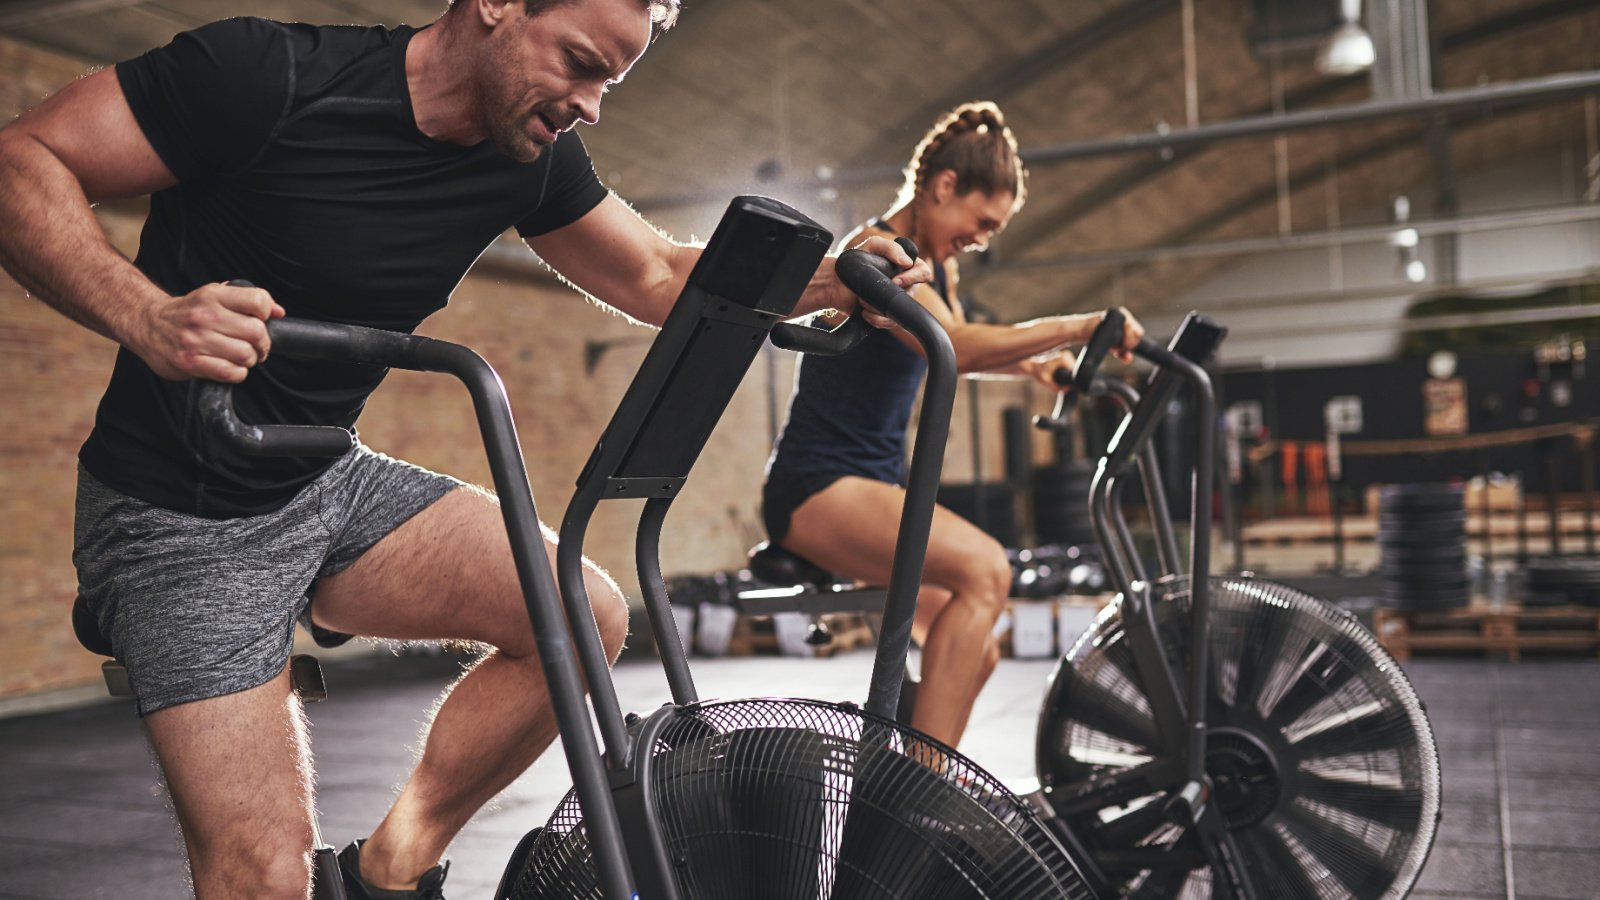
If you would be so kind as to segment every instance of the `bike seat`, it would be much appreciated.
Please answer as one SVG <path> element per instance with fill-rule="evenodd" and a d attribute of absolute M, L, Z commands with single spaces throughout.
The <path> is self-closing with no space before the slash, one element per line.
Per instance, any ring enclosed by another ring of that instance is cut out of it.
<path fill-rule="evenodd" d="M 107 657 L 114 657 L 113 645 L 101 630 L 97 619 L 89 610 L 85 598 L 79 594 L 74 601 L 71 613 L 71 624 L 77 640 L 88 652 Z M 314 702 L 325 698 L 327 693 L 319 662 L 315 657 L 307 654 L 293 654 L 290 658 L 291 684 L 306 702 Z M 109 693 L 115 697 L 134 697 L 125 666 L 113 658 L 102 664 L 102 671 Z"/>
<path fill-rule="evenodd" d="M 764 582 L 775 585 L 804 585 L 822 589 L 830 587 L 837 580 L 833 574 L 800 556 L 777 545 L 764 541 L 751 549 L 748 556 L 748 567 L 752 575 Z"/>
<path fill-rule="evenodd" d="M 75 636 L 81 645 L 88 651 L 97 655 L 112 657 L 114 653 L 111 642 L 101 631 L 96 617 L 89 611 L 85 598 L 79 594 L 75 599 L 71 612 L 71 621 Z"/>

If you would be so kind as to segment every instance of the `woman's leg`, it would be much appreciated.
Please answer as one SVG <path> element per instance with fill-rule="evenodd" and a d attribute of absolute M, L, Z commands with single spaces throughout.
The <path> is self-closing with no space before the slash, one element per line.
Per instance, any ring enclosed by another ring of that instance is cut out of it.
<path fill-rule="evenodd" d="M 966 520 L 941 507 L 935 507 L 919 603 L 939 607 L 931 613 L 919 609 L 919 624 L 926 624 L 921 681 L 912 726 L 954 747 L 959 741 L 980 688 L 992 672 L 999 652 L 991 632 L 1005 604 L 1011 581 L 1010 565 L 1000 544 Z M 897 486 L 862 478 L 845 477 L 804 501 L 795 512 L 782 546 L 838 574 L 881 586 L 888 583 L 905 491 Z"/>

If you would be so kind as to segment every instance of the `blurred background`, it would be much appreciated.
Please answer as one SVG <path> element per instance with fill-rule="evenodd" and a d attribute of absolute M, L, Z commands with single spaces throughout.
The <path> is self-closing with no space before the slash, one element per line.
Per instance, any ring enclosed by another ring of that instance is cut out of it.
<path fill-rule="evenodd" d="M 1225 417 L 1219 563 L 1334 581 L 1326 593 L 1382 601 L 1380 486 L 1433 481 L 1462 486 L 1464 566 L 1460 599 L 1529 600 L 1532 560 L 1595 554 L 1593 429 L 1600 398 L 1586 355 L 1600 331 L 1600 7 L 1592 0 L 1007 0 L 972 4 L 947 0 L 688 0 L 679 21 L 606 98 L 601 123 L 581 130 L 603 182 L 678 239 L 705 238 L 734 194 L 763 193 L 789 202 L 840 233 L 889 207 L 913 144 L 942 111 L 971 98 L 998 101 L 1018 136 L 1031 174 L 1029 203 L 983 255 L 964 261 L 962 290 L 978 314 L 1003 322 L 1125 304 L 1162 338 L 1196 308 L 1232 331 L 1217 361 Z M 74 459 L 113 359 L 113 346 L 55 314 L 0 275 L 0 713 L 60 705 L 99 693 L 94 661 L 72 642 L 64 615 L 76 588 L 69 558 Z M 558 282 L 525 247 L 507 237 L 490 248 L 425 332 L 478 347 L 508 380 L 543 517 L 558 519 L 571 484 L 652 334 L 586 302 Z M 1116 426 L 1112 410 L 1091 406 L 1050 435 L 1027 426 L 1054 398 L 1020 383 L 972 382 L 964 386 L 946 466 L 947 499 L 1016 550 L 1019 594 L 1095 593 L 1092 570 L 1063 583 L 1077 556 L 1041 574 L 1031 561 L 1082 543 L 1078 502 L 1089 465 Z M 0 120 L 16 115 L 85 72 L 138 54 L 193 26 L 235 14 L 314 22 L 425 25 L 443 12 L 438 0 L 0 0 Z M 737 573 L 747 548 L 763 537 L 756 513 L 763 466 L 787 404 L 793 359 L 769 347 L 749 377 L 667 525 L 663 556 L 670 575 Z M 444 381 L 398 372 L 375 397 L 361 425 L 375 447 L 476 481 L 488 477 L 463 394 Z M 590 552 L 633 593 L 632 510 L 603 509 L 590 535 Z M 1172 408 L 1163 441 L 1173 513 L 1185 512 L 1192 421 L 1181 402 Z M 126 201 L 98 208 L 106 232 L 124 252 L 135 252 L 144 203 Z M 1550 602 L 1595 603 L 1580 584 L 1545 591 Z M 1389 590 L 1390 606 L 1405 612 L 1414 601 Z"/>

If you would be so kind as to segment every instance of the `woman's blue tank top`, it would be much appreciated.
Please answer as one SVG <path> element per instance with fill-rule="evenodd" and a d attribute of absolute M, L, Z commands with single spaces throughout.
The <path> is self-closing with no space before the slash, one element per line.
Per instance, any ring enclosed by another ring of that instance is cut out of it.
<path fill-rule="evenodd" d="M 927 366 L 925 359 L 896 338 L 889 330 L 876 329 L 852 351 L 833 357 L 804 355 L 799 362 L 787 420 L 768 463 L 767 480 L 769 484 L 822 475 L 855 475 L 894 484 L 902 483 L 905 465 L 905 439 L 912 407 Z M 935 265 L 935 289 L 949 304 L 943 268 Z M 888 230 L 881 220 L 872 225 Z"/>

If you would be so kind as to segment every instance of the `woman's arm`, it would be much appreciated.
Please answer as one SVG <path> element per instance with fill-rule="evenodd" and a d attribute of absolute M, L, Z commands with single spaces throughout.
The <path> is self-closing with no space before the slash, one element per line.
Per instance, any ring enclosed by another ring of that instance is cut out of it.
<path fill-rule="evenodd" d="M 1055 373 L 1059 370 L 1065 370 L 1069 379 L 1076 366 L 1076 354 L 1070 350 L 1058 350 L 1027 358 L 1010 366 L 974 373 L 972 377 L 987 378 L 1031 379 L 1054 390 L 1066 390 L 1071 384 L 1055 381 Z"/>
<path fill-rule="evenodd" d="M 920 285 L 910 293 L 946 327 L 955 351 L 958 372 L 965 374 L 1011 375 L 1036 378 L 1048 383 L 1049 371 L 1039 374 L 1037 357 L 1048 355 L 1059 362 L 1058 352 L 1066 346 L 1085 343 L 1103 318 L 1105 312 L 1046 317 L 1009 325 L 968 322 L 952 311 L 931 287 Z M 1142 326 L 1130 315 L 1126 321 L 1124 341 L 1115 353 L 1124 360 L 1144 333 Z M 909 347 L 920 352 L 920 346 L 910 336 L 897 331 L 896 336 Z"/>
<path fill-rule="evenodd" d="M 958 371 L 965 373 L 1012 374 L 1033 377 L 1032 358 L 1059 350 L 1065 345 L 1085 343 L 1103 317 L 1103 312 L 1046 317 L 1012 325 L 962 322 L 949 327 L 951 340 L 955 349 Z"/>
<path fill-rule="evenodd" d="M 958 308 L 946 302 L 930 284 L 917 284 L 908 291 L 948 332 L 955 352 L 957 371 L 964 374 L 1011 375 L 1040 378 L 1028 361 L 1034 357 L 1060 350 L 1066 345 L 1086 342 L 1105 315 L 1101 312 L 1046 317 L 1009 325 L 968 322 Z M 1122 346 L 1114 353 L 1123 359 L 1144 334 L 1142 326 L 1129 315 Z M 867 225 L 846 236 L 845 244 L 851 245 L 864 240 L 892 238 L 889 232 Z M 894 329 L 897 339 L 920 355 L 923 349 L 914 338 L 899 329 Z M 947 284 L 954 286 L 957 281 L 954 264 L 950 263 L 946 271 Z M 1049 373 L 1045 372 L 1042 379 L 1048 383 Z"/>

